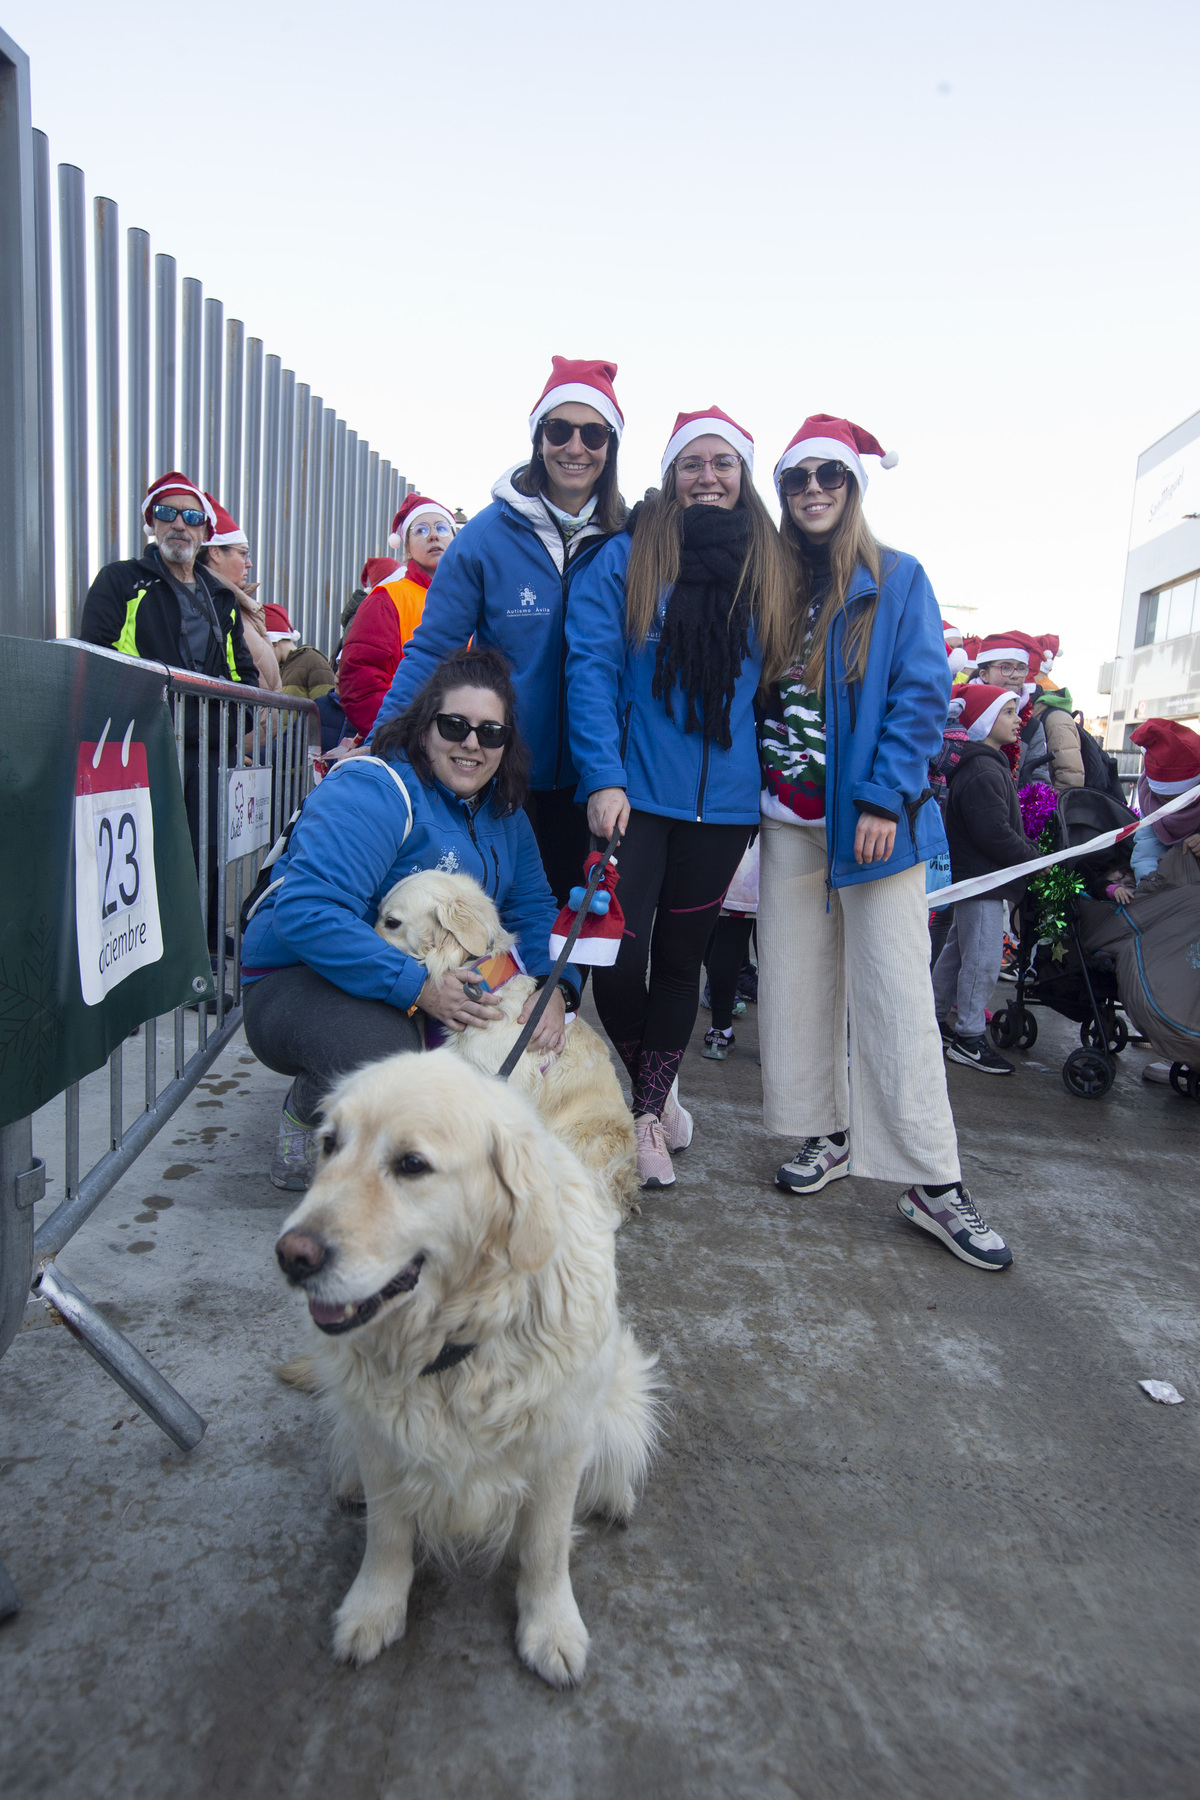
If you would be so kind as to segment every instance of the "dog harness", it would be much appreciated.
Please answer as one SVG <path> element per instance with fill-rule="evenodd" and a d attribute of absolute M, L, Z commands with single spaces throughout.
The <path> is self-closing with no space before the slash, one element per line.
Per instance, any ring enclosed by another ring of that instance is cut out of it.
<path fill-rule="evenodd" d="M 453 1367 L 472 1353 L 477 1346 L 473 1343 L 463 1344 L 455 1344 L 448 1340 L 439 1354 L 434 1360 L 420 1371 L 421 1376 L 435 1375 Z"/>

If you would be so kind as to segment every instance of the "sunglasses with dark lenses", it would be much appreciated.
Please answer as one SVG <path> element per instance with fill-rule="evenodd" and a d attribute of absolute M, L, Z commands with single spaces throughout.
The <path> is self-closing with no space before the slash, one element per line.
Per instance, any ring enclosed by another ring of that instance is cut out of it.
<path fill-rule="evenodd" d="M 512 735 L 512 726 L 496 721 L 485 721 L 476 725 L 459 714 L 437 714 L 435 720 L 440 737 L 447 742 L 463 743 L 473 730 L 480 748 L 493 749 L 504 747 Z"/>
<path fill-rule="evenodd" d="M 848 473 L 846 465 L 840 461 L 832 460 L 821 464 L 814 470 L 807 470 L 802 467 L 794 467 L 784 472 L 780 480 L 781 492 L 785 498 L 805 493 L 811 479 L 815 479 L 819 489 L 826 492 L 838 491 L 844 486 Z"/>
<path fill-rule="evenodd" d="M 541 422 L 545 440 L 555 447 L 565 447 L 577 431 L 584 447 L 592 451 L 598 451 L 607 444 L 611 431 L 607 425 L 591 422 L 579 426 L 563 419 L 551 419 Z"/>
<path fill-rule="evenodd" d="M 190 507 L 181 509 L 165 503 L 155 503 L 153 513 L 156 520 L 163 523 L 171 523 L 180 517 L 184 524 L 190 527 L 200 527 L 206 522 L 206 515 L 202 510 Z"/>

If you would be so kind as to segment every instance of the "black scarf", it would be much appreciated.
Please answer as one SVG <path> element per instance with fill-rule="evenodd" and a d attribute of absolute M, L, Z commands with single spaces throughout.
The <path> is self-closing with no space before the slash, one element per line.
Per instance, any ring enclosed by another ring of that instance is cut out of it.
<path fill-rule="evenodd" d="M 731 748 L 730 714 L 735 688 L 748 647 L 752 597 L 746 587 L 733 601 L 750 542 L 750 523 L 747 511 L 694 503 L 680 514 L 682 540 L 679 575 L 668 600 L 657 652 L 651 693 L 663 701 L 668 717 L 674 718 L 670 694 L 678 681 L 687 698 L 685 733 L 700 731 L 724 750 Z"/>

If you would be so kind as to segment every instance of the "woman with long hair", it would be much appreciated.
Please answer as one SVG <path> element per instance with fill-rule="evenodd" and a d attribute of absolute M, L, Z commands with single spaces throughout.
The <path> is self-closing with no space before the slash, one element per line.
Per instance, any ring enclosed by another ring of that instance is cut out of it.
<path fill-rule="evenodd" d="M 845 419 L 823 414 L 808 417 L 779 460 L 774 475 L 782 507 L 781 538 L 791 566 L 790 638 L 783 661 L 772 669 L 761 736 L 763 784 L 758 932 L 760 956 L 759 1014 L 766 1128 L 801 1141 L 775 1179 L 794 1193 L 814 1193 L 845 1174 L 905 1182 L 898 1210 L 970 1265 L 991 1271 L 1013 1260 L 1000 1235 L 988 1227 L 962 1183 L 929 970 L 925 861 L 947 843 L 928 777 L 929 760 L 940 747 L 951 682 L 939 610 L 926 574 L 914 557 L 879 544 L 862 514 L 866 454 L 894 463 L 872 435 Z"/>
<path fill-rule="evenodd" d="M 619 894 L 626 926 L 613 966 L 594 970 L 594 991 L 599 1017 L 631 1076 L 642 1185 L 663 1188 L 675 1180 L 670 1154 L 691 1142 L 692 1120 L 678 1100 L 677 1072 L 697 1014 L 701 962 L 724 896 L 759 819 L 759 776 L 753 706 L 763 667 L 783 664 L 790 596 L 778 534 L 752 483 L 753 439 L 718 407 L 678 416 L 662 462 L 662 486 L 633 511 L 627 528 L 603 548 L 576 588 L 567 620 L 571 739 L 592 830 L 603 842 L 619 827 Z"/>
<path fill-rule="evenodd" d="M 617 453 L 624 422 L 614 391 L 615 363 L 553 357 L 551 374 L 528 420 L 533 454 L 504 473 L 492 487 L 493 503 L 472 518 L 445 552 L 428 593 L 423 615 L 378 711 L 377 726 L 403 711 L 440 660 L 469 639 L 501 649 L 511 665 L 522 721 L 533 759 L 527 806 L 552 890 L 562 905 L 579 878 L 588 843 L 586 819 L 575 799 L 578 777 L 571 755 L 567 718 L 565 621 L 576 582 L 604 542 L 624 525 L 626 510 L 618 488 Z"/>
<path fill-rule="evenodd" d="M 283 1104 L 271 1180 L 279 1188 L 302 1190 L 311 1178 L 321 1102 L 340 1076 L 376 1059 L 423 1048 L 417 1010 L 453 1032 L 494 1022 L 498 997 L 475 989 L 476 973 L 469 965 L 435 982 L 424 967 L 373 930 L 381 900 L 400 879 L 419 870 L 442 868 L 472 877 L 496 903 L 505 927 L 515 935 L 528 973 L 544 979 L 552 968 L 548 941 L 557 914 L 524 807 L 530 756 L 516 729 L 514 692 L 506 661 L 495 649 L 462 649 L 437 667 L 404 713 L 375 735 L 374 755 L 344 759 L 310 795 L 245 931 L 242 966 L 244 1021 L 249 1046 L 267 1067 L 294 1078 Z M 567 964 L 561 992 L 551 997 L 530 1046 L 559 1051 L 565 1040 L 565 1003 L 578 1008 L 579 977 Z"/>

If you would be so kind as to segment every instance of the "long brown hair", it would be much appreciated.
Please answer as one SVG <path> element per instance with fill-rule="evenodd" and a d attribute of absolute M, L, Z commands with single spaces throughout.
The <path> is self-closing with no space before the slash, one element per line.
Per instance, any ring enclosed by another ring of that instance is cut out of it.
<path fill-rule="evenodd" d="M 779 535 L 790 566 L 793 597 L 789 631 L 789 648 L 784 663 L 769 679 L 775 679 L 806 654 L 802 678 L 810 691 L 823 692 L 827 643 L 837 618 L 847 615 L 846 598 L 860 563 L 867 568 L 876 584 L 876 592 L 857 608 L 845 631 L 843 655 L 849 681 L 861 683 L 865 675 L 878 602 L 884 550 L 865 520 L 858 481 L 849 474 L 846 505 L 830 540 L 830 590 L 807 643 L 805 633 L 812 588 L 812 572 L 808 554 L 808 541 L 793 519 L 785 498 Z"/>
<path fill-rule="evenodd" d="M 751 599 L 751 613 L 762 650 L 764 678 L 769 667 L 772 680 L 786 667 L 791 643 L 792 579 L 778 533 L 743 461 L 741 486 L 737 505 L 749 515 L 750 540 L 733 602 L 748 587 Z M 638 648 L 644 645 L 655 618 L 661 596 L 675 584 L 679 576 L 682 535 L 681 516 L 686 509 L 677 495 L 674 464 L 668 467 L 661 489 L 649 491 L 639 515 L 626 574 L 626 632 L 631 643 Z"/>
<path fill-rule="evenodd" d="M 623 529 L 627 515 L 627 508 L 618 488 L 617 456 L 618 450 L 616 435 L 611 428 L 606 459 L 593 491 L 596 497 L 596 506 L 591 520 L 607 535 L 614 535 Z M 539 420 L 533 443 L 533 452 L 529 463 L 516 471 L 512 479 L 517 491 L 530 497 L 547 494 L 548 478 L 542 454 L 543 423 Z"/>

